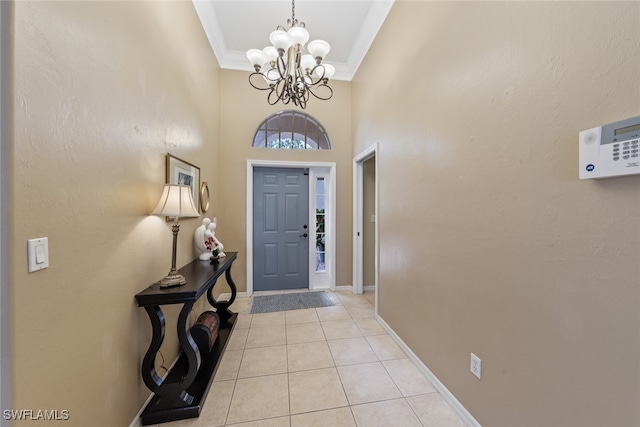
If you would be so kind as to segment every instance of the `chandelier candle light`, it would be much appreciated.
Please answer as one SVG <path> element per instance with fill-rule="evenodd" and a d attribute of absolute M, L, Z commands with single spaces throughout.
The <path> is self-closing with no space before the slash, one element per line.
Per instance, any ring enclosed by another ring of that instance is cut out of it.
<path fill-rule="evenodd" d="M 273 46 L 268 46 L 263 49 L 251 49 L 246 53 L 255 70 L 249 77 L 250 84 L 256 89 L 270 91 L 267 98 L 269 105 L 274 105 L 280 101 L 285 105 L 291 102 L 295 105 L 304 109 L 311 95 L 322 100 L 329 100 L 333 94 L 331 87 L 326 84 L 336 71 L 332 65 L 321 63 L 330 49 L 330 44 L 323 40 L 315 40 L 308 43 L 307 47 L 308 53 L 303 55 L 303 49 L 309 38 L 309 33 L 305 28 L 305 23 L 295 19 L 295 0 L 292 0 L 292 18 L 287 20 L 287 29 L 281 26 L 271 33 L 269 38 Z"/>

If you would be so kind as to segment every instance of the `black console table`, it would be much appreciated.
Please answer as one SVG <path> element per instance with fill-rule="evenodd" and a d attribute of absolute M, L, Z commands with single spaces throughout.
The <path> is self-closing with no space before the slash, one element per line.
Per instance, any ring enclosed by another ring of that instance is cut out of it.
<path fill-rule="evenodd" d="M 195 260 L 178 270 L 186 279 L 186 285 L 161 289 L 156 285 L 152 285 L 135 296 L 138 306 L 145 308 L 151 322 L 153 331 L 150 345 L 143 359 L 141 373 L 144 383 L 155 394 L 142 413 L 142 425 L 149 425 L 189 418 L 198 417 L 208 392 L 219 361 L 224 351 L 237 317 L 229 308 L 236 298 L 237 290 L 231 276 L 231 266 L 237 256 L 237 252 L 228 252 L 227 256 L 215 262 Z M 190 333 L 187 320 L 194 304 L 206 292 L 209 303 L 216 309 L 220 319 L 220 326 L 218 338 L 211 352 L 201 355 Z M 178 360 L 164 380 L 158 374 L 155 369 L 155 360 L 164 338 L 165 318 L 160 306 L 170 304 L 183 304 L 177 322 L 177 332 L 182 352 Z M 212 292 L 217 280 L 223 273 L 231 290 L 231 298 L 227 301 L 216 302 Z"/>

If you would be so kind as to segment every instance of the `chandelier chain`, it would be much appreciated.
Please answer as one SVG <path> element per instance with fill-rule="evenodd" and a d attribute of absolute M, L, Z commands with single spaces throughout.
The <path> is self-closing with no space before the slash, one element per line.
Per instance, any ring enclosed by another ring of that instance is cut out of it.
<path fill-rule="evenodd" d="M 292 0 L 292 23 L 295 22 L 295 0 Z"/>

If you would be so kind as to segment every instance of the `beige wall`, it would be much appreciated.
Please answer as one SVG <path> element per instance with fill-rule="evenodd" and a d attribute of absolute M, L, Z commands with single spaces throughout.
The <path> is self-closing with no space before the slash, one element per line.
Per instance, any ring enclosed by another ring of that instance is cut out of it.
<path fill-rule="evenodd" d="M 380 314 L 483 426 L 640 426 L 640 273 L 639 254 L 640 176 L 578 181 L 578 131 L 638 114 L 640 56 L 636 55 L 640 38 L 640 4 L 619 2 L 396 2 L 352 85 L 355 153 L 379 141 L 378 163 L 381 251 L 388 254 L 380 259 Z M 470 351 L 482 358 L 483 376 L 481 382 L 468 372 Z"/>
<path fill-rule="evenodd" d="M 11 378 L 12 367 L 10 358 L 12 346 L 11 333 L 11 301 L 10 296 L 12 279 L 10 274 L 12 249 L 10 215 L 11 209 L 9 196 L 11 185 L 7 178 L 11 176 L 11 167 L 13 160 L 10 156 L 11 148 L 13 144 L 13 44 L 13 2 L 0 2 L 0 177 L 0 235 L 0 408 L 12 407 L 11 394 L 12 387 Z"/>
<path fill-rule="evenodd" d="M 213 215 L 221 197 L 219 186 L 219 113 L 218 68 L 191 2 L 17 2 L 15 9 L 15 131 L 13 191 L 13 316 L 14 408 L 69 410 L 72 421 L 67 426 L 128 426 L 150 393 L 141 381 L 139 367 L 150 338 L 150 326 L 144 310 L 135 306 L 134 295 L 165 275 L 170 267 L 172 234 L 164 219 L 147 216 L 158 201 L 165 178 L 165 158 L 167 151 L 201 167 L 201 179 L 211 183 Z M 49 237 L 50 268 L 27 274 L 26 239 Z M 194 258 L 193 232 L 200 223 L 197 219 L 182 220 L 178 251 L 178 267 Z M 167 321 L 166 367 L 176 355 L 172 313 L 169 309 Z"/>
<path fill-rule="evenodd" d="M 336 285 L 351 285 L 352 263 L 351 241 L 352 237 L 352 161 L 350 83 L 335 81 L 330 84 L 335 94 L 330 101 L 311 100 L 305 111 L 323 124 L 331 140 L 333 150 L 327 151 L 276 150 L 252 148 L 254 134 L 261 122 L 275 112 L 296 107 L 283 105 L 269 106 L 266 99 L 266 93 L 252 88 L 248 81 L 249 72 L 222 70 L 220 76 L 221 104 L 221 157 L 223 161 L 220 167 L 221 177 L 222 214 L 218 216 L 218 234 L 226 249 L 238 251 L 238 260 L 234 265 L 234 280 L 240 291 L 246 291 L 246 191 L 247 159 L 312 162 L 335 162 L 337 178 L 337 252 Z"/>

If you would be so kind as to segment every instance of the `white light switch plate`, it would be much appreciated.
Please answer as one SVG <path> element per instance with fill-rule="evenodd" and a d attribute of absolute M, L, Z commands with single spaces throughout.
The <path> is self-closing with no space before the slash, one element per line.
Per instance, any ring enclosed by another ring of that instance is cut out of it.
<path fill-rule="evenodd" d="M 28 271 L 32 272 L 44 269 L 48 267 L 49 265 L 48 242 L 48 238 L 44 237 L 45 238 L 32 239 L 28 240 Z"/>

